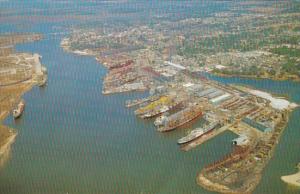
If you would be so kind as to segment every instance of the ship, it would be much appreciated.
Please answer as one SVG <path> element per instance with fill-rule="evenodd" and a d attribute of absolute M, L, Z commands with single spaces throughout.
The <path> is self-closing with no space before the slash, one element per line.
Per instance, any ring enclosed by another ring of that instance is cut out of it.
<path fill-rule="evenodd" d="M 141 105 L 141 104 L 149 102 L 150 103 L 154 101 L 159 99 L 161 97 L 159 96 L 151 96 L 151 97 L 139 99 L 129 100 L 126 101 L 126 107 L 129 108 L 134 106 Z"/>
<path fill-rule="evenodd" d="M 181 105 L 183 103 L 179 101 L 178 101 L 176 102 L 175 102 L 172 104 L 168 106 L 169 105 L 165 105 L 161 107 L 155 108 L 155 109 L 140 116 L 142 118 L 149 118 L 154 117 L 161 114 L 174 109 Z"/>
<path fill-rule="evenodd" d="M 144 119 L 145 118 L 150 118 L 163 113 L 168 111 L 170 108 L 171 107 L 165 106 L 162 107 L 157 110 L 154 110 L 140 116 L 140 117 Z"/>
<path fill-rule="evenodd" d="M 202 128 L 198 128 L 194 130 L 193 130 L 186 136 L 181 138 L 176 142 L 179 144 L 185 144 L 190 142 L 198 138 L 199 138 L 204 135 L 207 134 L 217 127 L 219 124 L 219 122 L 216 122 L 212 123 L 207 126 Z"/>
<path fill-rule="evenodd" d="M 202 116 L 202 109 L 200 105 L 196 104 L 194 104 L 176 113 L 164 118 L 158 126 L 158 131 L 163 132 L 170 131 L 175 129 L 195 119 L 200 116 Z"/>
<path fill-rule="evenodd" d="M 166 115 L 162 115 L 158 117 L 157 117 L 154 122 L 154 125 L 157 127 L 163 124 L 164 120 L 168 118 L 167 117 Z"/>
<path fill-rule="evenodd" d="M 17 106 L 13 111 L 13 116 L 15 119 L 19 118 L 22 114 L 24 110 L 25 106 L 25 101 L 22 99 Z"/>
<path fill-rule="evenodd" d="M 137 115 L 141 115 L 146 114 L 150 112 L 155 110 L 155 109 L 164 105 L 167 105 L 172 103 L 172 98 L 171 98 L 167 96 L 161 96 L 160 98 L 142 107 L 138 109 L 134 112 Z"/>

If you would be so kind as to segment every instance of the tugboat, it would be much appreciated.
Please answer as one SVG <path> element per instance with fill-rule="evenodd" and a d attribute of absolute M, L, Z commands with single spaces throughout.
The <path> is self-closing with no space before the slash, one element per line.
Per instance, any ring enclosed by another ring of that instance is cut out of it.
<path fill-rule="evenodd" d="M 22 99 L 19 103 L 17 107 L 13 110 L 13 115 L 14 119 L 15 119 L 19 118 L 22 114 L 24 110 L 25 106 L 25 101 Z"/>

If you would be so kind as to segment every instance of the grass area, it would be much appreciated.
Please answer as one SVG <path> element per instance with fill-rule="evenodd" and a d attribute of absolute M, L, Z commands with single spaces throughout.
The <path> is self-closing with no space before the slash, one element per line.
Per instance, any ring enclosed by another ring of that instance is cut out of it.
<path fill-rule="evenodd" d="M 299 32 L 300 30 L 300 26 L 297 26 L 293 28 L 294 33 L 295 32 Z"/>
<path fill-rule="evenodd" d="M 288 57 L 300 57 L 300 49 L 293 48 L 289 48 L 285 46 L 283 47 L 271 49 L 271 52 L 275 54 L 282 55 L 284 55 Z"/>

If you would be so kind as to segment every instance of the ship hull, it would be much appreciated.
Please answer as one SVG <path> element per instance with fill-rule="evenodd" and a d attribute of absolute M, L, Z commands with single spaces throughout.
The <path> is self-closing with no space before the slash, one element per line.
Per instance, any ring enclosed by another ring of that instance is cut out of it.
<path fill-rule="evenodd" d="M 174 130 L 179 127 L 192 121 L 199 117 L 200 117 L 204 114 L 201 112 L 197 113 L 199 114 L 195 114 L 195 116 L 191 117 L 191 118 L 180 123 L 174 126 L 170 127 L 162 127 L 158 128 L 158 131 L 162 132 L 166 132 Z"/>
<path fill-rule="evenodd" d="M 15 120 L 16 119 L 20 118 L 24 110 L 25 106 L 25 102 L 22 100 L 18 105 L 17 110 L 16 108 L 13 112 L 13 116 Z"/>
<path fill-rule="evenodd" d="M 154 111 L 150 113 L 146 113 L 146 114 L 139 116 L 144 119 L 147 118 L 152 118 L 160 115 L 164 113 L 179 107 L 181 104 L 182 103 L 178 103 L 165 109 L 162 109 L 158 111 Z"/>
<path fill-rule="evenodd" d="M 180 142 L 178 140 L 177 144 L 180 145 L 184 145 L 194 141 L 198 139 L 207 134 L 208 134 L 214 130 L 212 129 L 208 131 L 203 133 L 203 134 L 200 135 L 186 141 Z"/>

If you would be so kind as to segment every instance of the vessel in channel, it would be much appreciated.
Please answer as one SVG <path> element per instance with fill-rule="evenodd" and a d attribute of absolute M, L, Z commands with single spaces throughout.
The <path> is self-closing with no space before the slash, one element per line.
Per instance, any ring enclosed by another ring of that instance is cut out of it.
<path fill-rule="evenodd" d="M 13 117 L 16 119 L 20 117 L 21 117 L 22 114 L 24 110 L 25 106 L 25 101 L 22 99 L 17 106 L 13 111 Z"/>

